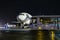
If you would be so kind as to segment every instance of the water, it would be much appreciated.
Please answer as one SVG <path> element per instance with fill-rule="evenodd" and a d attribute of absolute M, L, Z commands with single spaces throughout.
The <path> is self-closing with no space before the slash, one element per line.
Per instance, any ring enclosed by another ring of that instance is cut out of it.
<path fill-rule="evenodd" d="M 54 32 L 55 31 L 35 31 L 23 32 L 22 31 L 18 32 L 10 31 L 12 32 L 0 32 L 0 40 L 57 40 L 59 39 L 55 39 Z"/>

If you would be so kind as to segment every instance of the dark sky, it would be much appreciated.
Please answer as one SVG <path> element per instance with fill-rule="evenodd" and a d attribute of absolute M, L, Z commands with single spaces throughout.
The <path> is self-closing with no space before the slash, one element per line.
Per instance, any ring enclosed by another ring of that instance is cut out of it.
<path fill-rule="evenodd" d="M 49 15 L 50 13 L 50 15 L 54 14 L 55 15 L 59 15 L 60 13 L 60 2 L 56 0 L 18 0 L 12 1 L 14 0 L 7 0 L 9 1 L 5 0 L 6 1 L 3 0 L 1 1 L 0 2 L 0 22 L 10 21 L 16 19 L 16 17 L 19 13 L 20 12 L 27 12 L 33 15 Z"/>

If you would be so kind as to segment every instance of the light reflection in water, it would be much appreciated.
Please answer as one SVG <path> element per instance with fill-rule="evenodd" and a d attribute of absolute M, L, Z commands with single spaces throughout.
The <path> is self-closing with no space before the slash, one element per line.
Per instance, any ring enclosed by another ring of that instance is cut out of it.
<path fill-rule="evenodd" d="M 38 31 L 37 34 L 37 40 L 43 40 L 43 32 L 42 31 Z"/>
<path fill-rule="evenodd" d="M 55 40 L 54 37 L 55 36 L 54 31 L 34 31 L 30 32 L 26 32 L 25 33 L 23 32 L 16 33 L 18 32 L 16 32 L 4 33 L 1 35 L 0 34 L 0 39 L 3 40 Z"/>
<path fill-rule="evenodd" d="M 56 32 L 52 31 L 50 33 L 51 40 L 55 40 L 55 33 Z"/>
<path fill-rule="evenodd" d="M 55 40 L 55 35 L 54 31 L 38 31 L 37 34 L 37 40 Z"/>

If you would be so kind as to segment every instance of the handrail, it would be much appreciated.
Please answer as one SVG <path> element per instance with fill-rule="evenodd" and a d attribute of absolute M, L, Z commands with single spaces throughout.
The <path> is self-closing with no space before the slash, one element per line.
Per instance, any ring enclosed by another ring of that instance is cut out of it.
<path fill-rule="evenodd" d="M 37 16 L 32 16 L 35 17 L 60 17 L 60 15 L 39 15 Z"/>

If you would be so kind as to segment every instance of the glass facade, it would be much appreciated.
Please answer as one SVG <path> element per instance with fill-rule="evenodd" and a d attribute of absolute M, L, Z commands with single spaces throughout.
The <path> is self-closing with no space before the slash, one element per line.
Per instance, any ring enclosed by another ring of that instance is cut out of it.
<path fill-rule="evenodd" d="M 51 30 L 51 29 L 55 30 L 60 29 L 60 18 L 58 17 L 39 17 L 39 21 L 38 18 L 33 18 L 33 24 L 37 24 L 38 27 L 43 29 L 44 31 L 44 29 Z M 38 21 L 38 22 L 37 23 L 37 21 Z M 34 28 L 34 27 L 33 26 L 33 28 Z"/>
<path fill-rule="evenodd" d="M 56 18 L 46 17 L 41 17 L 40 20 L 41 25 L 43 25 L 42 28 L 45 29 L 54 29 L 56 26 L 56 21 L 57 19 Z"/>

